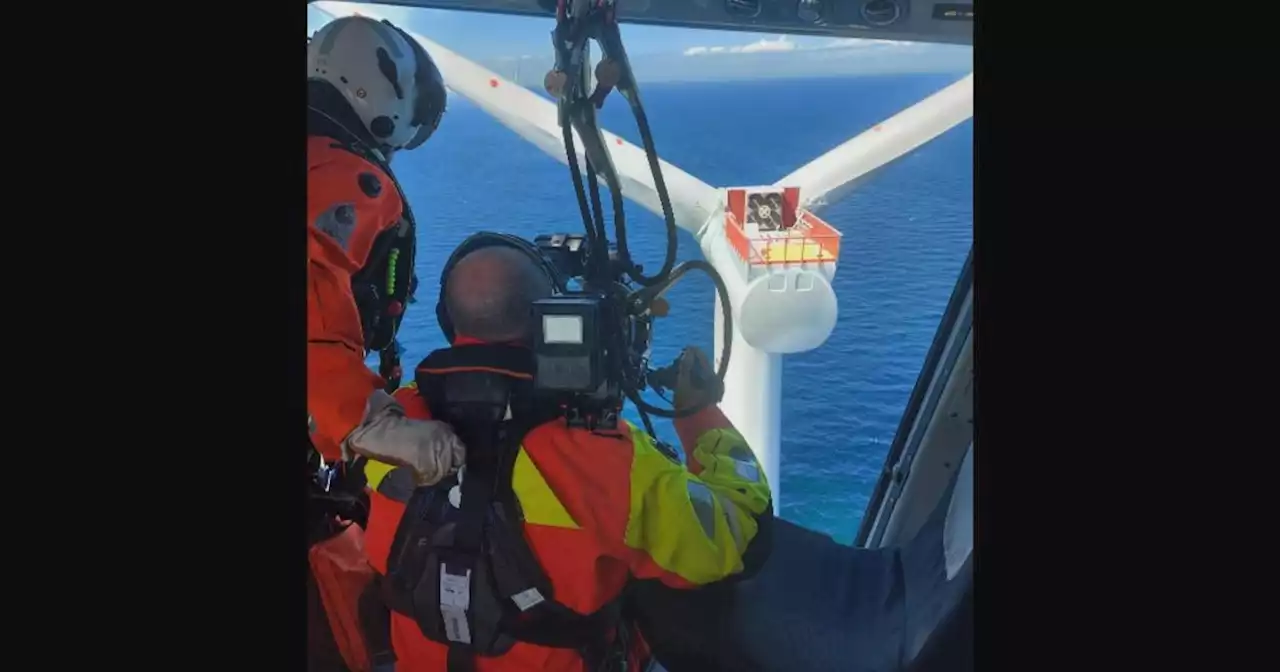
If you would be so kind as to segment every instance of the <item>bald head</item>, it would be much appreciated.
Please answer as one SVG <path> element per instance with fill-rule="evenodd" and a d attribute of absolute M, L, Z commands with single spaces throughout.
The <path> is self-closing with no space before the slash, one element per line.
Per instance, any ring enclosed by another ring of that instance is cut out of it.
<path fill-rule="evenodd" d="M 464 256 L 449 273 L 446 279 L 445 307 L 457 333 L 489 342 L 502 342 L 528 339 L 531 331 L 531 307 L 533 302 L 553 295 L 553 286 L 539 266 L 525 255 L 511 248 L 494 246 L 479 249 Z"/>

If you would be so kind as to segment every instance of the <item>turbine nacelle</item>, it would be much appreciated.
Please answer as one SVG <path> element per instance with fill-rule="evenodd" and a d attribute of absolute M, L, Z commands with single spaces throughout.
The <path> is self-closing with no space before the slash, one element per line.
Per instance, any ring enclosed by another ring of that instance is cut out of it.
<path fill-rule="evenodd" d="M 721 191 L 722 203 L 710 226 L 704 227 L 701 242 L 704 253 L 725 278 L 734 311 L 734 322 L 745 341 L 753 347 L 772 354 L 791 354 L 813 349 L 825 342 L 834 329 L 839 309 L 831 283 L 839 256 L 841 233 L 813 213 L 800 206 L 800 187 L 732 187 Z"/>

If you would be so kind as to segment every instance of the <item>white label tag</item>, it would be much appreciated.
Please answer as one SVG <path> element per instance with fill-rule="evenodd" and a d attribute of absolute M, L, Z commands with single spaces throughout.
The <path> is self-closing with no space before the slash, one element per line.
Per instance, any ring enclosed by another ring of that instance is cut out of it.
<path fill-rule="evenodd" d="M 544 598 L 536 588 L 531 588 L 512 596 L 513 601 L 522 612 L 526 611 L 531 608 L 544 601 Z"/>
<path fill-rule="evenodd" d="M 450 574 L 445 567 L 441 567 L 440 576 L 440 609 L 447 636 L 450 641 L 470 643 L 470 636 L 466 613 L 469 606 L 471 570 L 467 570 L 464 575 Z"/>
<path fill-rule="evenodd" d="M 454 607 L 441 605 L 441 614 L 447 637 L 450 641 L 470 644 L 471 640 L 465 611 Z"/>
<path fill-rule="evenodd" d="M 445 606 L 450 606 L 465 610 L 469 607 L 469 595 L 471 571 L 467 570 L 465 575 L 453 575 L 442 567 L 440 574 L 440 605 Z"/>
<path fill-rule="evenodd" d="M 759 472 L 755 462 L 742 461 L 734 459 L 735 471 L 737 475 L 752 482 L 758 482 L 759 478 Z"/>

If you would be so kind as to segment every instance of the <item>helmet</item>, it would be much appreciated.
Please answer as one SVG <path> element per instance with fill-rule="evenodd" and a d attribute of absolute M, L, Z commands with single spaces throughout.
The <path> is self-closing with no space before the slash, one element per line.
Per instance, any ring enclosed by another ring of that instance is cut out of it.
<path fill-rule="evenodd" d="M 326 81 L 339 91 L 357 115 L 370 135 L 386 150 L 415 149 L 428 139 L 439 124 L 445 108 L 446 92 L 442 76 L 425 49 L 403 31 L 386 21 L 379 22 L 361 15 L 336 19 L 323 27 L 309 40 L 307 55 L 307 79 Z"/>

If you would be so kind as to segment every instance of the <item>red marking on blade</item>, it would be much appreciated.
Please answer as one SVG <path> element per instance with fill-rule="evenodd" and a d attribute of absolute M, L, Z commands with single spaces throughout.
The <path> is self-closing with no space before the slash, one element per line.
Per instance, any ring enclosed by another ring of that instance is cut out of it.
<path fill-rule="evenodd" d="M 492 88 L 496 88 L 500 85 L 497 79 L 490 79 L 489 84 Z"/>

